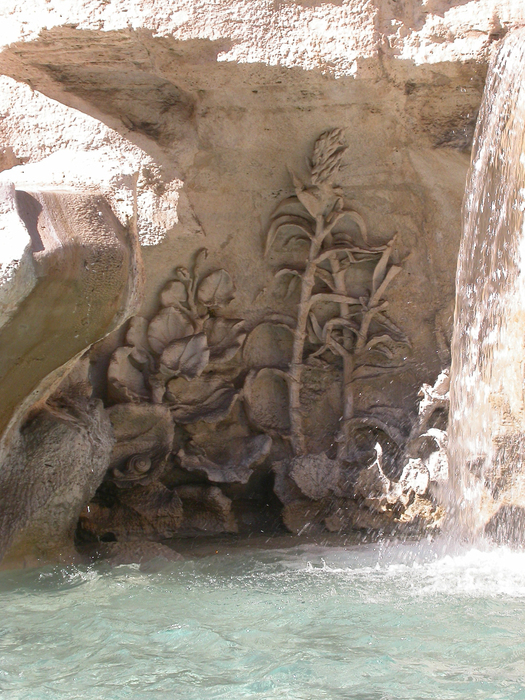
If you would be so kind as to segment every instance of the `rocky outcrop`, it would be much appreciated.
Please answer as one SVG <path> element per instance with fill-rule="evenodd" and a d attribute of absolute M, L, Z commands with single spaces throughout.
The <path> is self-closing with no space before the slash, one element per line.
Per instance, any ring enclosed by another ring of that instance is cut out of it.
<path fill-rule="evenodd" d="M 446 502 L 445 493 L 448 476 L 446 448 L 449 395 L 449 373 L 446 369 L 438 377 L 433 387 L 425 384 L 420 393 L 419 411 L 402 452 L 388 456 L 379 442 L 374 446 L 375 457 L 363 468 L 341 459 L 330 459 L 323 455 L 311 455 L 274 464 L 275 480 L 275 492 L 283 505 L 283 522 L 294 533 L 327 529 L 338 533 L 358 529 L 388 532 L 404 532 L 437 527 L 442 523 Z"/>
<path fill-rule="evenodd" d="M 11 258 L 3 263 L 2 306 L 2 325 L 0 329 L 0 434 L 4 435 L 22 412 L 52 390 L 54 373 L 121 324 L 140 299 L 136 285 L 140 277 L 137 246 L 133 234 L 123 228 L 103 198 L 96 194 L 71 191 L 17 190 L 12 186 L 4 188 L 2 235 Z"/>
<path fill-rule="evenodd" d="M 5 553 L 14 536 L 17 543 L 15 548 L 22 556 L 72 548 L 72 536 L 79 510 L 93 494 L 105 472 L 113 441 L 111 425 L 100 400 L 90 400 L 91 386 L 86 382 L 59 389 L 50 403 L 45 403 L 85 350 L 119 326 L 136 306 L 140 296 L 141 271 L 135 235 L 120 224 L 104 199 L 96 193 L 70 191 L 16 190 L 12 185 L 3 187 L 1 231 L 4 242 L 1 292 L 0 361 L 0 488 L 2 495 L 0 518 L 0 556 Z"/>
<path fill-rule="evenodd" d="M 75 557 L 74 535 L 81 509 L 92 498 L 106 471 L 114 441 L 110 420 L 100 400 L 89 398 L 86 385 L 71 382 L 71 378 L 64 383 L 54 397 L 39 408 L 35 407 L 15 432 L 0 467 L 2 490 L 0 533 L 1 553 L 5 555 L 4 566 L 32 565 L 37 562 L 54 561 L 69 561 Z"/>

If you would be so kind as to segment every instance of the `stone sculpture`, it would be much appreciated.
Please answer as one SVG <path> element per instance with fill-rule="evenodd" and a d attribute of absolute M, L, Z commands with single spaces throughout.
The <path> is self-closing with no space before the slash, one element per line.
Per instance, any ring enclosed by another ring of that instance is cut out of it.
<path fill-rule="evenodd" d="M 305 242 L 303 252 L 305 259 L 301 266 L 280 268 L 275 277 L 287 276 L 300 285 L 297 320 L 292 329 L 293 342 L 288 366 L 261 369 L 249 376 L 250 389 L 261 375 L 274 374 L 283 379 L 288 388 L 290 440 L 294 457 L 274 465 L 280 487 L 278 494 L 288 510 L 293 509 L 297 521 L 297 506 L 293 506 L 290 486 L 282 488 L 290 479 L 300 490 L 300 500 L 350 495 L 344 484 L 345 464 L 356 458 L 355 430 L 363 426 L 379 427 L 388 434 L 397 433 L 395 427 L 366 416 L 356 416 L 354 405 L 354 388 L 356 380 L 394 372 L 403 366 L 409 345 L 406 335 L 385 315 L 388 303 L 383 299 L 387 289 L 402 268 L 390 263 L 395 237 L 385 244 L 369 244 L 366 223 L 357 211 L 345 207 L 341 190 L 335 182 L 346 147 L 341 128 L 325 131 L 317 140 L 309 164 L 309 182 L 305 183 L 291 172 L 296 195 L 281 201 L 271 218 L 266 241 L 266 254 L 280 241 L 283 248 L 296 241 Z M 335 454 L 315 453 L 309 448 L 303 424 L 304 406 L 301 398 L 305 368 L 317 364 L 329 370 L 325 357 L 331 353 L 342 360 L 342 415 Z M 351 272 L 358 267 L 370 276 L 368 290 L 355 294 L 351 290 L 357 286 Z M 309 522 L 312 507 L 307 503 L 304 521 Z"/>
<path fill-rule="evenodd" d="M 441 482 L 431 474 L 445 472 L 444 406 L 426 424 L 413 416 L 418 388 L 451 361 L 449 344 L 462 195 L 488 59 L 502 36 L 522 20 L 522 3 L 512 0 L 503 18 L 497 0 L 490 0 L 473 13 L 404 7 L 392 19 L 372 18 L 355 3 L 295 2 L 262 6 L 254 0 L 238 3 L 243 21 L 224 4 L 187 1 L 189 11 L 152 12 L 152 3 L 120 8 L 79 2 L 61 18 L 50 6 L 29 17 L 19 2 L 3 26 L 0 161 L 7 187 L 0 206 L 0 228 L 8 232 L 0 247 L 0 514 L 15 496 L 19 504 L 9 525 L 14 536 L 37 514 L 27 506 L 34 485 L 13 455 L 22 436 L 62 433 L 90 454 L 94 446 L 84 430 L 105 436 L 93 468 L 97 480 L 104 478 L 85 522 L 100 509 L 121 509 L 119 537 L 129 537 L 125 517 L 141 519 L 151 538 L 183 528 L 185 503 L 196 503 L 210 488 L 229 514 L 215 521 L 215 530 L 254 513 L 255 495 L 295 532 L 310 522 L 324 528 L 380 527 L 400 506 L 373 509 L 363 470 L 397 484 L 407 466 L 428 471 L 432 494 Z M 59 386 L 85 349 L 111 333 L 91 354 L 93 392 L 65 392 Z M 141 240 L 148 279 L 143 305 L 139 308 L 136 233 Z M 159 514 L 166 489 L 170 493 L 171 525 Z M 307 141 L 313 146 L 305 173 L 299 164 Z M 352 138 L 346 151 L 342 132 L 332 128 L 316 139 L 325 121 Z M 326 232 L 316 260 L 308 256 Z M 295 174 L 289 179 L 282 163 L 294 163 Z M 130 314 L 138 313 L 128 329 L 122 325 Z M 188 267 L 171 275 L 169 264 Z M 210 258 L 195 255 L 206 244 Z M 30 462 L 43 468 L 34 451 Z M 4 528 L 0 550 L 8 547 Z"/>
<path fill-rule="evenodd" d="M 392 372 L 401 363 L 396 355 L 400 345 L 408 345 L 406 337 L 386 316 L 387 303 L 383 297 L 389 285 L 402 269 L 396 265 L 388 265 L 395 239 L 381 245 L 369 245 L 365 221 L 357 212 L 344 206 L 342 191 L 334 182 L 346 147 L 341 129 L 333 129 L 323 133 L 316 141 L 310 163 L 309 183 L 302 182 L 296 174 L 291 172 L 296 195 L 281 201 L 271 218 L 266 244 L 266 253 L 274 246 L 281 233 L 283 246 L 300 239 L 306 243 L 306 260 L 301 268 L 283 268 L 277 271 L 276 277 L 288 275 L 300 281 L 300 297 L 293 337 L 292 357 L 287 371 L 274 370 L 288 383 L 291 442 L 295 456 L 306 454 L 307 448 L 302 422 L 301 389 L 305 360 L 305 346 L 307 342 L 319 348 L 309 354 L 310 361 L 328 351 L 341 357 L 343 362 L 343 416 L 342 435 L 339 439 L 338 457 L 342 458 L 347 452 L 354 413 L 353 382 L 372 373 Z M 370 261 L 375 264 L 369 291 L 357 298 L 352 296 L 350 267 Z M 320 304 L 336 304 L 339 312 L 319 315 Z M 358 236 L 345 224 L 345 220 L 357 226 Z M 378 356 L 386 359 L 386 363 L 378 364 Z"/>
<path fill-rule="evenodd" d="M 266 256 L 277 246 L 295 252 L 294 265 L 278 268 L 274 279 L 298 284 L 297 318 L 275 310 L 252 323 L 227 315 L 227 308 L 235 296 L 235 284 L 227 270 L 210 265 L 206 248 L 195 251 L 189 269 L 178 267 L 159 293 L 159 311 L 150 319 L 138 315 L 130 320 L 124 344 L 113 352 L 108 371 L 108 410 L 117 438 L 106 480 L 91 508 L 84 511 L 81 521 L 84 532 L 102 538 L 132 539 L 140 532 L 163 538 L 174 532 L 233 532 L 238 530 L 231 499 L 248 488 L 255 471 L 274 472 L 274 491 L 283 507 L 283 522 L 295 532 L 332 518 L 335 503 L 358 510 L 355 499 L 373 512 L 375 485 L 366 495 L 367 484 L 379 469 L 388 487 L 382 497 L 389 506 L 375 508 L 382 516 L 395 503 L 398 512 L 408 505 L 411 486 L 393 485 L 382 471 L 382 446 L 377 446 L 377 459 L 364 475 L 355 436 L 361 428 L 369 431 L 368 442 L 379 432 L 401 444 L 403 439 L 398 428 L 374 416 L 357 414 L 354 405 L 355 382 L 396 372 L 406 364 L 410 344 L 404 333 L 387 316 L 386 290 L 402 269 L 391 263 L 396 238 L 383 243 L 370 244 L 365 222 L 357 211 L 344 206 L 343 194 L 336 180 L 346 147 L 341 128 L 324 131 L 315 143 L 306 184 L 292 173 L 295 195 L 283 199 L 272 214 L 265 242 Z M 304 425 L 305 397 L 327 390 L 325 384 L 340 387 L 341 425 L 332 436 L 332 448 L 320 451 Z M 156 506 L 159 498 L 170 506 L 170 524 Z M 285 389 L 276 403 L 279 381 Z M 381 521 L 370 516 L 367 527 Z"/>
<path fill-rule="evenodd" d="M 166 284 L 160 295 L 160 311 L 151 321 L 139 316 L 132 318 L 126 337 L 127 345 L 116 350 L 111 360 L 108 373 L 109 398 L 114 401 L 131 402 L 150 401 L 159 405 L 165 401 L 173 406 L 177 423 L 192 422 L 198 419 L 216 420 L 228 412 L 236 395 L 234 388 L 227 380 L 218 382 L 209 376 L 209 370 L 232 359 L 239 350 L 246 336 L 243 321 L 216 315 L 234 298 L 235 288 L 229 273 L 222 269 L 201 273 L 201 269 L 207 257 L 207 249 L 200 249 L 195 255 L 191 272 L 181 267 L 175 269 L 175 278 Z M 191 382 L 201 377 L 207 368 L 208 372 L 202 381 Z"/>

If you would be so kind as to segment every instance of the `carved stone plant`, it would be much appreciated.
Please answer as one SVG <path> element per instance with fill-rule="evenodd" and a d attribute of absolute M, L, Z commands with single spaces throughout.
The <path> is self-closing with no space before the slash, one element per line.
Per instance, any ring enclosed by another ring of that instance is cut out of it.
<path fill-rule="evenodd" d="M 207 250 L 202 248 L 194 256 L 190 271 L 179 266 L 160 294 L 160 310 L 151 320 L 138 316 L 131 319 L 123 346 L 113 352 L 108 371 L 108 398 L 114 404 L 109 410 L 115 425 L 117 441 L 107 480 L 113 487 L 110 512 L 104 511 L 103 529 L 107 527 L 121 539 L 138 530 L 134 521 L 147 519 L 149 534 L 153 523 L 159 521 L 159 536 L 172 528 L 234 531 L 229 499 L 215 487 L 185 485 L 175 489 L 170 501 L 171 515 L 170 527 L 166 527 L 166 517 L 150 512 L 156 502 L 151 495 L 166 497 L 161 481 L 169 457 L 184 470 L 212 483 L 247 483 L 254 467 L 265 459 L 273 442 L 268 435 L 254 434 L 238 426 L 233 432 L 224 426 L 241 392 L 240 364 L 233 361 L 246 339 L 245 321 L 221 315 L 235 295 L 235 285 L 227 270 L 206 268 Z M 85 530 L 98 532 L 96 523 L 89 525 L 89 513 L 84 515 Z M 204 426 L 221 423 L 222 427 L 210 434 Z M 200 515 L 196 516 L 195 503 L 200 493 L 202 500 Z M 213 440 L 214 432 L 220 437 L 228 434 L 229 440 Z M 95 507 L 92 511 L 100 520 L 102 510 Z"/>
<path fill-rule="evenodd" d="M 237 528 L 233 499 L 245 497 L 256 466 L 266 464 L 258 473 L 264 475 L 270 461 L 274 476 L 273 490 L 283 507 L 282 518 L 288 529 L 298 532 L 313 525 L 334 530 L 349 527 L 383 528 L 428 489 L 428 470 L 414 458 L 409 460 L 398 482 L 385 475 L 381 444 L 376 445 L 376 459 L 358 473 L 354 465 L 359 462 L 357 440 L 363 427 L 384 433 L 401 447 L 403 439 L 396 425 L 372 410 L 367 415 L 356 411 L 356 385 L 398 371 L 405 366 L 409 341 L 388 316 L 385 295 L 402 268 L 391 261 L 396 239 L 371 243 L 361 214 L 345 206 L 343 194 L 336 181 L 346 147 L 341 129 L 323 131 L 315 144 L 305 180 L 291 173 L 295 194 L 281 201 L 270 218 L 264 250 L 288 259 L 275 273 L 297 297 L 297 312 L 293 317 L 277 311 L 260 317 L 254 327 L 226 314 L 235 293 L 235 285 L 227 270 L 208 267 L 206 248 L 196 251 L 189 270 L 179 266 L 160 293 L 160 309 L 151 320 L 137 315 L 131 320 L 123 346 L 114 351 L 108 371 L 109 410 L 117 439 L 104 491 L 94 505 L 95 523 L 84 513 L 85 529 L 100 536 L 100 524 L 124 540 L 144 527 L 149 535 L 167 536 L 174 532 L 235 532 Z M 323 445 L 309 434 L 313 412 L 321 395 L 334 407 Z M 430 436 L 423 408 L 416 432 Z"/>
<path fill-rule="evenodd" d="M 405 334 L 385 315 L 388 304 L 384 297 L 388 288 L 402 268 L 389 262 L 396 237 L 385 243 L 371 244 L 368 240 L 366 224 L 359 213 L 345 206 L 342 192 L 335 182 L 346 147 L 341 129 L 330 129 L 317 138 L 309 165 L 308 181 L 304 181 L 291 171 L 295 195 L 281 201 L 272 215 L 266 238 L 266 255 L 280 242 L 282 251 L 303 243 L 303 264 L 283 267 L 276 272 L 275 278 L 288 277 L 300 287 L 296 321 L 291 330 L 293 339 L 288 366 L 261 368 L 249 374 L 246 389 L 249 402 L 253 388 L 263 374 L 268 383 L 270 374 L 285 382 L 288 391 L 289 433 L 293 454 L 288 473 L 305 495 L 312 496 L 308 489 L 304 490 L 302 482 L 311 484 L 313 464 L 304 428 L 302 396 L 305 368 L 321 362 L 326 368 L 329 354 L 341 357 L 343 381 L 342 422 L 335 459 L 328 459 L 327 455 L 318 455 L 315 463 L 323 474 L 324 488 L 316 489 L 317 496 L 329 494 L 331 479 L 326 476 L 338 472 L 341 462 L 354 454 L 353 434 L 357 426 L 374 424 L 372 418 L 356 415 L 354 397 L 356 381 L 394 372 L 403 366 L 409 344 Z M 368 290 L 355 296 L 354 269 L 359 269 L 359 278 L 369 275 Z M 388 426 L 383 423 L 379 426 L 388 433 Z"/>
<path fill-rule="evenodd" d="M 230 360 L 240 349 L 246 335 L 243 320 L 226 318 L 216 314 L 233 300 L 235 293 L 235 286 L 229 274 L 223 268 L 202 273 L 202 268 L 207 256 L 207 249 L 201 249 L 196 253 L 191 272 L 181 266 L 175 270 L 175 278 L 167 283 L 160 294 L 161 309 L 152 320 L 137 316 L 132 319 L 126 337 L 126 346 L 117 349 L 112 357 L 108 373 L 108 391 L 110 399 L 117 403 L 151 401 L 158 404 L 165 402 L 172 404 L 177 423 L 192 422 L 198 413 L 200 418 L 213 420 L 227 412 L 233 400 L 235 393 L 230 385 L 221 381 L 198 380 L 206 368 Z"/>

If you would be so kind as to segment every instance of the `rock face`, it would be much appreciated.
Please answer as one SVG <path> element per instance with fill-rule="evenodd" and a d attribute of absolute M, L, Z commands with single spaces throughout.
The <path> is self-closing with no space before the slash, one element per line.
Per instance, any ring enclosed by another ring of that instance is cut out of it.
<path fill-rule="evenodd" d="M 85 397 L 80 387 L 76 386 L 74 390 L 61 391 L 41 408 L 33 410 L 17 432 L 3 461 L 0 475 L 2 486 L 2 515 L 0 527 L 1 555 L 7 552 L 5 564 L 26 565 L 46 560 L 68 561 L 74 553 L 73 538 L 81 508 L 92 498 L 106 471 L 114 441 L 110 420 L 100 400 Z"/>
<path fill-rule="evenodd" d="M 488 57 L 502 35 L 525 19 L 522 0 L 414 3 L 289 0 L 277 3 L 248 0 L 139 2 L 77 3 L 63 8 L 38 0 L 29 16 L 16 0 L 6 0 L 1 11 L 0 169 L 2 245 L 0 249 L 0 484 L 17 482 L 14 453 L 31 448 L 31 429 L 66 439 L 64 417 L 56 417 L 56 391 L 80 354 L 89 348 L 89 387 L 68 396 L 68 408 L 83 402 L 82 419 L 65 421 L 97 458 L 96 474 L 68 512 L 82 512 L 77 538 L 91 542 L 111 537 L 129 542 L 140 538 L 270 527 L 279 517 L 289 530 L 379 528 L 435 510 L 446 468 L 446 391 L 433 382 L 448 363 L 461 202 Z M 89 421 L 111 427 L 98 453 Z M 63 469 L 76 485 L 85 462 Z M 145 273 L 144 296 L 140 299 L 139 240 Z M 9 516 L 5 543 L 19 526 Z M 29 488 L 20 467 L 19 495 Z M 428 385 L 418 414 L 418 391 Z M 9 492 L 1 489 L 0 515 Z M 60 532 L 71 531 L 69 514 Z"/>
<path fill-rule="evenodd" d="M 126 232 L 102 197 L 95 194 L 70 191 L 17 190 L 4 185 L 4 215 L 2 233 L 8 251 L 16 245 L 19 249 L 3 267 L 5 293 L 2 306 L 2 325 L 0 329 L 0 433 L 4 433 L 23 407 L 27 408 L 27 399 L 33 404 L 42 392 L 41 382 L 123 322 L 137 301 L 136 281 L 138 276 L 137 250 L 133 236 Z"/>
<path fill-rule="evenodd" d="M 135 308 L 141 296 L 140 256 L 135 235 L 122 226 L 102 196 L 94 192 L 58 191 L 15 187 L 3 184 L 1 228 L 3 261 L 1 271 L 0 304 L 0 488 L 2 495 L 0 518 L 0 557 L 15 536 L 14 550 L 21 556 L 38 556 L 72 547 L 72 537 L 79 511 L 94 493 L 106 470 L 113 440 L 111 425 L 100 400 L 90 400 L 91 391 L 71 386 L 68 392 L 58 390 L 50 404 L 45 402 L 86 349 L 119 326 Z"/>

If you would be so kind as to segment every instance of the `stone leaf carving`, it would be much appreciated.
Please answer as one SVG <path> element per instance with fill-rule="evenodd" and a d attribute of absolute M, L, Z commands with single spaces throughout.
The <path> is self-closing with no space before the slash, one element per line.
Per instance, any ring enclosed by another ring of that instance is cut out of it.
<path fill-rule="evenodd" d="M 341 475 L 340 463 L 336 460 L 332 460 L 324 453 L 301 456 L 293 458 L 290 463 L 290 476 L 305 496 L 314 500 L 318 500 L 326 497 L 337 488 Z"/>
<path fill-rule="evenodd" d="M 197 383 L 196 389 L 182 391 L 185 385 L 172 382 L 170 391 L 166 394 L 167 384 L 174 378 L 198 380 L 211 361 L 215 364 L 232 360 L 243 345 L 246 335 L 244 320 L 215 317 L 215 310 L 229 303 L 233 298 L 235 288 L 230 276 L 223 268 L 201 275 L 200 270 L 207 257 L 207 249 L 196 251 L 190 271 L 180 266 L 175 271 L 176 277 L 165 285 L 160 295 L 161 309 L 151 321 L 139 316 L 131 319 L 126 338 L 127 347 L 118 349 L 111 360 L 108 380 L 110 400 L 118 403 L 151 401 L 156 404 L 174 403 L 173 417 L 177 422 L 186 423 L 199 420 L 216 421 L 228 414 L 237 392 L 225 379 L 218 385 L 207 380 Z"/>
<path fill-rule="evenodd" d="M 150 346 L 155 353 L 161 355 L 166 347 L 174 341 L 190 336 L 193 332 L 193 326 L 187 316 L 177 309 L 170 307 L 166 307 L 161 310 L 149 324 L 147 336 Z"/>
<path fill-rule="evenodd" d="M 197 300 L 204 306 L 208 308 L 219 308 L 228 305 L 233 299 L 235 295 L 235 287 L 232 279 L 226 270 L 222 269 L 210 273 L 203 278 L 200 282 L 197 289 Z"/>
<path fill-rule="evenodd" d="M 289 327 L 283 324 L 268 322 L 263 322 L 255 327 L 248 336 L 243 348 L 243 359 L 247 367 L 254 368 L 273 367 L 285 369 L 289 366 L 292 358 L 293 332 Z"/>
<path fill-rule="evenodd" d="M 305 360 L 327 361 L 325 356 L 330 353 L 342 359 L 344 380 L 343 389 L 341 437 L 338 441 L 337 457 L 343 461 L 355 449 L 348 423 L 354 418 L 355 402 L 354 398 L 355 380 L 397 371 L 406 359 L 406 353 L 400 351 L 408 346 L 408 340 L 386 315 L 388 303 L 384 297 L 388 287 L 401 270 L 399 266 L 390 264 L 396 236 L 385 244 L 369 246 L 365 221 L 357 211 L 345 208 L 341 189 L 334 183 L 346 146 L 342 129 L 330 129 L 323 132 L 316 141 L 309 167 L 308 179 L 304 181 L 290 170 L 296 197 L 287 197 L 279 203 L 270 218 L 266 237 L 265 254 L 275 247 L 278 238 L 285 239 L 281 249 L 285 251 L 293 240 L 302 241 L 303 261 L 299 269 L 296 255 L 291 267 L 287 265 L 276 272 L 275 277 L 289 276 L 299 280 L 300 292 L 296 321 L 293 331 L 293 350 L 287 371 L 289 430 L 294 456 L 306 455 L 308 451 L 301 398 Z M 367 273 L 366 293 L 354 297 L 350 266 L 356 267 L 356 279 Z M 319 309 L 329 304 L 334 310 L 330 318 L 322 318 Z M 312 353 L 310 344 L 321 346 Z M 376 263 L 372 272 L 369 262 Z"/>
<path fill-rule="evenodd" d="M 206 320 L 204 324 L 204 331 L 208 340 L 208 344 L 210 349 L 210 361 L 215 362 L 226 362 L 232 359 L 243 345 L 246 337 L 245 321 L 237 319 L 230 319 L 219 317 L 213 317 Z"/>
<path fill-rule="evenodd" d="M 232 385 L 226 382 L 220 377 L 207 374 L 189 381 L 182 377 L 170 380 L 167 385 L 166 400 L 172 405 L 171 410 L 174 421 L 183 424 L 193 423 L 202 420 L 209 423 L 214 423 L 225 418 L 229 413 L 238 392 Z"/>
<path fill-rule="evenodd" d="M 149 354 L 151 350 L 148 340 L 147 333 L 149 324 L 149 320 L 141 316 L 135 316 L 130 319 L 126 336 L 126 345 L 135 347 L 139 351 Z"/>
<path fill-rule="evenodd" d="M 210 351 L 208 347 L 207 338 L 204 333 L 199 333 L 189 337 L 185 337 L 170 343 L 163 351 L 160 360 L 161 373 L 165 375 L 174 376 L 181 376 L 187 379 L 192 379 L 201 375 L 208 363 L 210 355 Z"/>
<path fill-rule="evenodd" d="M 150 396 L 142 371 L 132 362 L 136 348 L 125 346 L 116 349 L 111 358 L 108 370 L 108 395 L 111 401 L 122 403 L 136 403 L 149 400 Z"/>
<path fill-rule="evenodd" d="M 322 216 L 326 216 L 331 214 L 336 210 L 341 208 L 340 197 L 335 189 L 326 183 L 310 186 L 303 182 L 296 174 L 291 171 L 292 178 L 297 198 L 313 219 Z"/>
<path fill-rule="evenodd" d="M 258 435 L 249 437 L 242 437 L 230 440 L 225 447 L 222 460 L 214 462 L 204 455 L 195 455 L 187 454 L 181 450 L 178 455 L 180 459 L 181 466 L 189 471 L 204 471 L 210 481 L 218 483 L 237 483 L 246 484 L 251 477 L 254 467 L 261 463 L 269 454 L 273 440 L 268 435 Z"/>
<path fill-rule="evenodd" d="M 262 430 L 269 432 L 274 431 L 283 434 L 288 434 L 290 423 L 288 407 L 288 393 L 287 378 L 282 376 L 281 371 L 273 368 L 265 368 L 258 371 L 254 370 L 249 373 L 246 379 L 244 387 L 244 397 L 250 420 Z"/>

